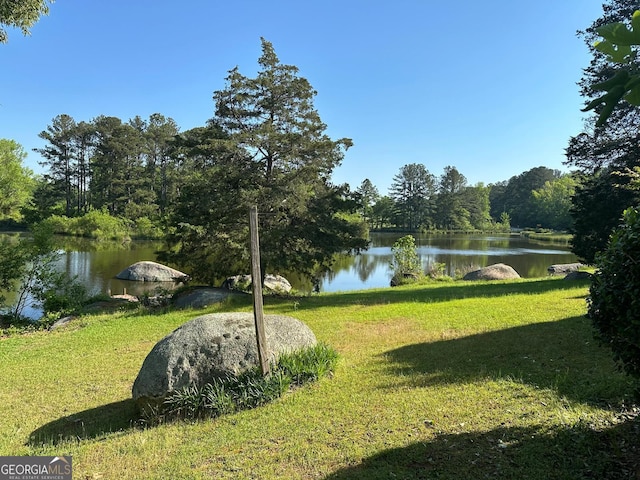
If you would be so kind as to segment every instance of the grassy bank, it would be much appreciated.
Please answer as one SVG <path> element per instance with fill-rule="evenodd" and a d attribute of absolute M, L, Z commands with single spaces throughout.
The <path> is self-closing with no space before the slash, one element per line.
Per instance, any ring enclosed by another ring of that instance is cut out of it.
<path fill-rule="evenodd" d="M 266 299 L 266 312 L 292 315 L 308 324 L 320 340 L 334 347 L 341 356 L 334 376 L 286 395 L 268 406 L 206 421 L 173 423 L 147 429 L 137 421 L 130 395 L 131 386 L 144 358 L 157 340 L 202 311 L 155 315 L 127 313 L 87 317 L 61 331 L 0 338 L 0 405 L 0 455 L 73 455 L 75 479 L 308 478 L 335 479 L 416 478 L 503 478 L 507 479 L 620 478 L 637 459 L 638 425 L 629 406 L 633 385 L 614 369 L 610 353 L 596 344 L 585 311 L 586 284 L 547 279 L 487 284 L 449 283 L 323 295 L 298 299 Z M 225 304 L 205 311 L 250 310 L 249 302 Z"/>
<path fill-rule="evenodd" d="M 565 245 L 569 245 L 573 237 L 572 234 L 565 233 L 543 232 L 539 232 L 525 231 L 521 232 L 521 236 L 533 240 L 542 242 L 546 242 Z"/>

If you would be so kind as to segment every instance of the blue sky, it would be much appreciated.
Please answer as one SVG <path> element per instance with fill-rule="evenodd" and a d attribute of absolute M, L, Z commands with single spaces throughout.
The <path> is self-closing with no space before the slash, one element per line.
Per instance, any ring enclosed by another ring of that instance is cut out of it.
<path fill-rule="evenodd" d="M 576 84 L 590 59 L 588 49 L 575 34 L 601 15 L 601 0 L 541 0 L 534 2 L 498 0 L 444 2 L 431 0 L 328 0 L 318 1 L 282 0 L 186 1 L 146 0 L 57 0 L 28 37 L 10 29 L 9 44 L 0 45 L 0 137 L 17 140 L 29 153 L 26 165 L 40 174 L 39 155 L 30 150 L 45 145 L 38 135 L 56 115 L 67 113 L 77 121 L 88 121 L 99 115 L 117 116 L 125 121 L 139 114 L 144 118 L 157 112 L 174 119 L 183 131 L 203 124 L 214 114 L 213 92 L 224 87 L 227 71 L 236 66 L 247 76 L 255 75 L 262 36 L 271 42 L 282 63 L 296 65 L 318 93 L 315 104 L 331 138 L 352 137 L 354 144 L 333 176 L 335 183 L 348 182 L 354 189 L 367 177 L 385 194 L 402 165 L 421 162 L 432 174 L 441 175 L 445 166 L 453 165 L 473 184 L 498 182 L 540 165 L 565 170 L 562 164 L 569 137 L 580 133 L 585 115 L 579 110 L 584 104 Z"/>

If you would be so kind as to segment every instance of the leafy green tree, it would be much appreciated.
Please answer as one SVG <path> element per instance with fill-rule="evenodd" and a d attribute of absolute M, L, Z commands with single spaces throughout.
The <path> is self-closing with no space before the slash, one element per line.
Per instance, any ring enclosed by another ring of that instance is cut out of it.
<path fill-rule="evenodd" d="M 22 276 L 27 260 L 24 250 L 20 248 L 20 244 L 4 234 L 0 239 L 0 307 L 7 307 L 6 302 L 6 293 L 14 291 L 17 283 Z"/>
<path fill-rule="evenodd" d="M 507 212 L 503 212 L 500 217 L 500 221 L 498 225 L 500 226 L 502 231 L 506 231 L 506 232 L 510 231 L 511 227 L 511 220 L 509 215 Z"/>
<path fill-rule="evenodd" d="M 438 185 L 438 194 L 436 202 L 436 221 L 439 227 L 448 230 L 468 230 L 472 228 L 470 221 L 470 213 L 462 203 L 462 193 L 467 183 L 466 177 L 459 172 L 454 166 L 447 166 L 440 177 Z"/>
<path fill-rule="evenodd" d="M 592 26 L 591 33 L 595 33 L 604 39 L 594 43 L 593 47 L 599 54 L 604 54 L 604 62 L 609 64 L 615 63 L 626 67 L 610 69 L 606 79 L 591 84 L 592 91 L 599 92 L 599 96 L 591 100 L 584 109 L 584 111 L 594 110 L 598 112 L 597 127 L 603 126 L 623 99 L 636 108 L 640 106 L 640 76 L 638 72 L 636 56 L 637 52 L 636 47 L 640 45 L 640 13 L 637 2 L 619 1 L 605 7 L 605 13 L 609 9 L 608 15 L 598 21 Z M 603 60 L 601 55 L 593 58 L 592 66 Z M 613 21 L 615 17 L 621 18 L 625 21 Z M 622 108 L 623 116 L 627 113 Z M 631 17 L 630 26 L 627 19 Z"/>
<path fill-rule="evenodd" d="M 330 184 L 331 172 L 342 161 L 345 149 L 351 145 L 351 140 L 345 138 L 334 141 L 325 133 L 326 129 L 313 105 L 314 91 L 307 80 L 299 76 L 297 67 L 280 63 L 271 44 L 262 38 L 262 54 L 258 61 L 260 68 L 255 78 L 245 77 L 236 67 L 229 72 L 225 88 L 214 93 L 216 116 L 209 125 L 220 127 L 223 135 L 192 147 L 198 155 L 209 150 L 214 153 L 208 167 L 193 177 L 180 193 L 173 223 L 182 233 L 173 237 L 174 259 L 178 264 L 191 265 L 191 274 L 211 281 L 249 269 L 248 214 L 250 205 L 257 205 L 260 213 L 260 243 L 263 274 L 290 270 L 313 278 L 330 268 L 336 253 L 360 250 L 367 247 L 366 228 L 355 214 L 359 205 L 347 187 Z M 186 134 L 178 142 L 190 139 Z"/>
<path fill-rule="evenodd" d="M 535 211 L 533 206 L 534 200 L 532 192 L 543 187 L 546 181 L 553 181 L 561 176 L 561 172 L 557 170 L 553 170 L 543 166 L 532 168 L 532 169 L 510 178 L 499 196 L 495 191 L 492 201 L 498 205 L 498 209 L 503 211 L 493 210 L 494 214 L 504 212 L 508 213 L 511 219 L 511 224 L 520 227 L 528 227 L 536 225 Z"/>
<path fill-rule="evenodd" d="M 41 16 L 49 14 L 49 8 L 47 0 L 0 0 L 0 25 L 20 29 L 24 35 L 29 35 L 31 27 L 39 20 Z M 6 30 L 0 27 L 0 43 L 5 43 L 9 40 Z M 54 0 L 49 0 L 50 4 Z"/>
<path fill-rule="evenodd" d="M 57 267 L 59 255 L 53 243 L 53 233 L 46 225 L 37 225 L 32 228 L 32 236 L 21 239 L 17 242 L 0 241 L 0 293 L 5 293 L 11 291 L 17 292 L 16 302 L 9 306 L 9 318 L 15 322 L 22 319 L 24 309 L 29 301 L 41 302 L 45 313 L 69 313 L 80 307 L 87 298 L 86 289 L 79 283 L 65 272 L 60 272 Z M 0 306 L 8 306 L 4 304 L 6 297 L 0 295 Z"/>
<path fill-rule="evenodd" d="M 547 228 L 558 230 L 569 230 L 572 226 L 572 218 L 570 212 L 572 204 L 572 199 L 578 182 L 574 175 L 564 175 L 553 181 L 546 181 L 542 188 L 533 191 L 533 204 L 537 218 L 537 223 Z"/>
<path fill-rule="evenodd" d="M 373 228 L 381 229 L 389 226 L 394 215 L 395 203 L 391 197 L 387 196 L 381 196 L 372 207 L 372 222 Z"/>
<path fill-rule="evenodd" d="M 624 170 L 620 169 L 619 157 L 605 167 L 597 169 L 585 184 L 601 184 L 600 188 L 593 188 L 601 197 L 605 203 L 611 203 L 618 209 L 626 203 L 632 202 L 636 207 L 625 208 L 621 225 L 613 228 L 605 247 L 594 254 L 598 268 L 593 277 L 588 300 L 588 313 L 598 333 L 600 340 L 611 347 L 615 358 L 627 373 L 640 380 L 640 318 L 638 307 L 638 293 L 640 289 L 640 212 L 637 207 L 638 201 L 638 170 L 637 157 L 629 156 L 633 148 L 622 148 Z M 592 86 L 594 90 L 607 92 L 588 104 L 586 110 L 594 109 L 598 115 L 595 127 L 610 132 L 617 145 L 635 143 L 637 123 L 631 129 L 631 135 L 621 134 L 620 119 L 637 119 L 638 109 L 640 105 L 640 76 L 637 72 L 636 52 L 631 48 L 640 45 L 640 11 L 636 11 L 631 21 L 631 31 L 623 22 L 599 26 L 594 30 L 606 40 L 595 47 L 598 51 L 605 54 L 609 61 L 627 63 L 627 67 L 609 76 L 608 80 Z M 579 213 L 576 222 L 584 221 L 589 211 L 583 204 L 589 201 L 588 196 L 577 193 L 573 198 Z M 602 236 L 612 230 L 606 226 L 591 232 Z M 581 228 L 582 235 L 574 238 L 585 243 L 585 228 Z M 617 7 L 629 7 L 626 2 L 617 2 Z M 627 104 L 619 104 L 622 98 L 627 99 Z M 615 11 L 619 15 L 624 9 Z M 615 178 L 623 181 L 614 183 Z"/>
<path fill-rule="evenodd" d="M 398 226 L 412 230 L 431 224 L 431 207 L 436 191 L 436 177 L 430 173 L 424 165 L 414 163 L 401 167 L 400 172 L 394 176 L 390 189 L 390 196 L 395 202 L 399 215 Z"/>
<path fill-rule="evenodd" d="M 57 192 L 52 183 L 42 176 L 38 176 L 35 180 L 35 185 L 31 201 L 22 210 L 25 223 L 32 225 L 40 222 L 53 215 L 65 215 L 65 209 L 64 201 L 57 196 Z"/>
<path fill-rule="evenodd" d="M 0 139 L 0 220 L 11 220 L 18 221 L 22 219 L 22 209 L 27 206 L 32 196 L 36 183 L 32 171 L 21 164 L 26 157 L 26 153 L 18 143 L 12 140 L 4 139 Z"/>
<path fill-rule="evenodd" d="M 490 214 L 492 219 L 497 222 L 500 221 L 501 214 L 506 212 L 506 198 L 505 193 L 508 182 L 507 180 L 489 184 L 490 191 L 489 192 Z"/>
<path fill-rule="evenodd" d="M 493 222 L 490 213 L 490 194 L 491 188 L 480 183 L 473 186 L 467 186 L 461 193 L 461 205 L 469 213 L 469 222 L 472 228 L 480 230 L 488 230 L 493 228 Z"/>

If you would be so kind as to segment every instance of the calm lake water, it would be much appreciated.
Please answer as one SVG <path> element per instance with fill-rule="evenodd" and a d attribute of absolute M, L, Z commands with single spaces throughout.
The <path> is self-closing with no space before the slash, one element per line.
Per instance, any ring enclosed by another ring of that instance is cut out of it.
<path fill-rule="evenodd" d="M 504 263 L 513 267 L 522 277 L 529 278 L 547 276 L 547 266 L 559 263 L 571 263 L 577 261 L 576 257 L 568 250 L 568 246 L 537 242 L 515 235 L 415 235 L 420 260 L 426 270 L 432 263 L 445 263 L 447 275 L 454 276 L 457 271 L 473 269 L 497 263 Z M 114 278 L 118 273 L 135 262 L 145 260 L 156 261 L 156 252 L 162 244 L 151 242 L 133 242 L 125 244 L 64 238 L 60 245 L 64 251 L 60 261 L 60 268 L 65 269 L 84 283 L 91 293 L 107 293 L 118 294 L 124 291 L 135 295 L 154 290 L 157 284 L 124 281 Z M 389 264 L 392 258 L 391 247 L 396 240 L 405 234 L 373 233 L 369 250 L 355 257 L 344 256 L 338 259 L 334 271 L 323 279 L 320 290 L 326 292 L 357 290 L 389 286 L 391 275 Z M 311 291 L 311 284 L 289 275 L 289 279 L 296 289 Z"/>
<path fill-rule="evenodd" d="M 414 235 L 420 260 L 426 271 L 432 263 L 444 263 L 447 276 L 455 276 L 457 271 L 467 271 L 497 263 L 504 263 L 513 267 L 523 278 L 533 278 L 547 276 L 547 267 L 553 264 L 577 262 L 576 256 L 570 252 L 568 246 L 537 242 L 515 235 Z M 356 257 L 347 257 L 339 262 L 334 271 L 323 282 L 321 291 L 337 291 L 373 288 L 389 286 L 391 275 L 389 265 L 392 259 L 391 248 L 395 241 L 405 234 L 376 233 L 371 235 L 371 245 L 368 251 Z"/>
<path fill-rule="evenodd" d="M 425 269 L 434 262 L 446 264 L 446 273 L 452 276 L 459 270 L 499 263 L 511 265 L 522 277 L 530 278 L 546 276 L 549 264 L 576 262 L 576 257 L 564 246 L 557 246 L 530 241 L 517 235 L 492 236 L 468 235 L 426 235 L 415 237 L 419 255 Z M 94 292 L 122 293 L 123 289 L 135 295 L 154 288 L 154 284 L 143 284 L 115 279 L 115 275 L 133 263 L 143 260 L 156 260 L 156 252 L 162 244 L 149 242 L 133 242 L 129 244 L 103 243 L 84 240 L 69 242 L 65 240 L 65 252 L 60 265 L 73 275 L 77 275 Z M 392 258 L 391 246 L 403 234 L 385 234 L 373 233 L 371 237 L 371 245 L 368 251 L 354 257 L 345 256 L 339 259 L 333 272 L 322 280 L 321 291 L 329 292 L 384 287 L 389 286 L 391 275 L 389 264 Z M 311 286 L 291 275 L 290 281 L 303 290 L 310 290 Z"/>

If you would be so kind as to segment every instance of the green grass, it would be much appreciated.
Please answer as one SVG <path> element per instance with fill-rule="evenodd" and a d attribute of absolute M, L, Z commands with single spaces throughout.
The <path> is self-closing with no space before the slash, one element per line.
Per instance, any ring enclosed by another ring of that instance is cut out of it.
<path fill-rule="evenodd" d="M 531 240 L 534 240 L 542 242 L 547 242 L 559 244 L 569 245 L 574 235 L 568 233 L 546 232 L 537 232 L 525 231 L 520 233 L 521 235 Z"/>
<path fill-rule="evenodd" d="M 63 330 L 0 338 L 0 406 L 0 455 L 73 455 L 75 479 L 200 479 L 274 479 L 479 478 L 532 479 L 634 478 L 628 471 L 638 462 L 638 424 L 631 402 L 635 384 L 616 371 L 609 352 L 594 341 L 589 321 L 585 318 L 587 283 L 551 279 L 488 283 L 453 282 L 287 299 L 265 298 L 266 312 L 288 314 L 306 322 L 319 338 L 341 354 L 334 375 L 287 394 L 267 405 L 210 420 L 171 423 L 145 429 L 139 424 L 129 392 L 143 360 L 156 341 L 187 320 L 207 311 L 250 310 L 250 303 L 229 303 L 203 311 L 175 312 L 156 315 L 128 312 L 86 317 Z"/>

